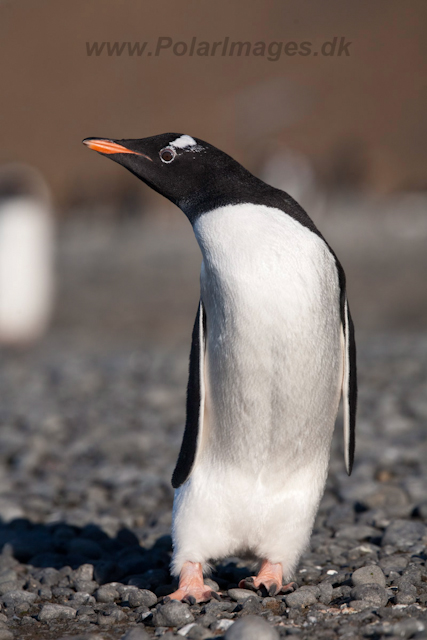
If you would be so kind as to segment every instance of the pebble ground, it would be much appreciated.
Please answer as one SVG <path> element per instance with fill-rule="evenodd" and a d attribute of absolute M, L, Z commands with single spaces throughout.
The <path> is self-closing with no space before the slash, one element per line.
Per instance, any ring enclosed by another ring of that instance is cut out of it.
<path fill-rule="evenodd" d="M 194 606 L 161 600 L 173 587 L 168 571 L 171 549 L 170 533 L 172 494 L 170 479 L 183 431 L 187 350 L 82 346 L 78 340 L 53 334 L 31 350 L 3 353 L 0 374 L 0 516 L 0 640 L 73 637 L 79 640 L 173 638 L 275 639 L 289 635 L 305 638 L 427 638 L 427 613 L 427 441 L 425 436 L 427 413 L 427 337 L 417 336 L 378 336 L 359 340 L 360 401 L 356 465 L 350 479 L 344 473 L 340 421 L 334 438 L 329 479 L 309 548 L 296 571 L 297 591 L 273 598 L 237 588 L 239 580 L 251 571 L 240 558 L 228 558 L 216 566 L 212 578 L 223 595 L 221 600 Z"/>
<path fill-rule="evenodd" d="M 60 234 L 58 255 L 59 285 L 56 314 L 50 335 L 38 345 L 19 351 L 2 350 L 0 362 L 0 640 L 120 640 L 174 639 L 275 640 L 287 636 L 333 640 L 427 638 L 427 335 L 382 334 L 358 335 L 360 393 L 356 463 L 350 479 L 344 472 L 340 419 L 334 437 L 328 482 L 307 553 L 303 556 L 295 575 L 297 591 L 274 598 L 236 588 L 240 579 L 251 572 L 240 558 L 229 558 L 216 565 L 211 578 L 222 594 L 221 601 L 195 606 L 162 600 L 174 587 L 169 575 L 172 492 L 170 480 L 183 432 L 189 340 L 197 301 L 199 253 L 190 232 L 181 242 L 179 234 L 163 228 L 154 233 L 120 229 L 103 235 L 100 224 L 92 232 L 83 224 L 80 230 Z M 151 346 L 139 336 L 151 336 Z"/>

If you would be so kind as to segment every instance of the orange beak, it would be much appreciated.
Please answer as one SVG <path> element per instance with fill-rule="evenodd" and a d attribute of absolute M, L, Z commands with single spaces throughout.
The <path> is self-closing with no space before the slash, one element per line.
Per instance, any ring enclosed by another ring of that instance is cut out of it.
<path fill-rule="evenodd" d="M 108 140 L 93 138 L 87 138 L 82 141 L 87 147 L 100 153 L 107 154 L 115 154 L 119 153 L 124 154 L 132 154 L 141 156 L 151 161 L 153 160 L 146 155 L 128 149 L 120 144 Z"/>

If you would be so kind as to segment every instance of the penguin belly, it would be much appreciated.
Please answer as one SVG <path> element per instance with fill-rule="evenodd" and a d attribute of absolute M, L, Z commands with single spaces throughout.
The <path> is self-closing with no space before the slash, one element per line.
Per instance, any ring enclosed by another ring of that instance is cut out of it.
<path fill-rule="evenodd" d="M 185 561 L 199 562 L 207 569 L 209 560 L 247 552 L 258 558 L 282 564 L 285 580 L 290 579 L 301 554 L 307 546 L 326 480 L 331 440 L 339 403 L 343 372 L 342 332 L 339 307 L 340 292 L 335 259 L 323 239 L 280 210 L 260 205 L 241 204 L 222 207 L 201 216 L 193 227 L 202 252 L 201 297 L 206 316 L 206 348 L 204 373 L 205 403 L 194 465 L 188 480 L 175 492 L 173 519 L 174 554 L 171 571 L 177 575 Z"/>

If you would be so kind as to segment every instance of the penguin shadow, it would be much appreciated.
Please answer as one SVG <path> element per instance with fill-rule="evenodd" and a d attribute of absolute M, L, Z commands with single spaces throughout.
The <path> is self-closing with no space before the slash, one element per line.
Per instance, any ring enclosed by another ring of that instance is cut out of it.
<path fill-rule="evenodd" d="M 151 590 L 160 598 L 173 590 L 172 579 L 169 572 L 169 566 L 172 549 L 171 538 L 168 534 L 158 538 L 152 547 L 147 548 L 141 545 L 137 537 L 130 529 L 122 528 L 114 537 L 110 536 L 96 524 L 89 524 L 83 527 L 73 526 L 64 522 L 49 524 L 34 523 L 25 518 L 18 518 L 4 523 L 0 518 L 0 595 L 13 588 L 26 588 L 33 578 L 45 585 L 46 581 L 61 587 L 76 587 L 76 583 L 82 580 L 87 582 L 87 590 L 92 592 L 100 585 L 116 582 Z M 28 565 L 28 571 L 22 565 Z M 19 584 L 12 585 L 11 581 Z"/>
<path fill-rule="evenodd" d="M 133 532 L 127 528 L 120 529 L 115 536 L 110 536 L 96 524 L 88 524 L 82 528 L 63 522 L 48 524 L 35 523 L 25 518 L 17 518 L 8 522 L 0 521 L 0 596 L 12 589 L 30 587 L 35 580 L 52 586 L 54 595 L 55 587 L 59 588 L 58 595 L 63 595 L 60 589 L 69 588 L 94 592 L 98 586 L 115 582 L 153 591 L 158 598 L 166 597 L 177 588 L 178 579 L 171 576 L 169 568 L 172 554 L 172 541 L 170 535 L 160 536 L 151 547 L 144 547 Z M 213 582 L 212 586 L 222 592 L 238 587 L 239 583 L 253 573 L 254 565 L 234 556 L 214 565 L 211 576 L 204 581 Z M 269 595 L 262 592 L 258 595 Z"/>

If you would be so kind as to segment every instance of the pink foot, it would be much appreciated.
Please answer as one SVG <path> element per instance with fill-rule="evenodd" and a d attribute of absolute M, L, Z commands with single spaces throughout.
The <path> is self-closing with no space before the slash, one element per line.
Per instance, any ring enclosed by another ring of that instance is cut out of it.
<path fill-rule="evenodd" d="M 274 596 L 281 592 L 288 593 L 297 587 L 296 583 L 292 582 L 286 585 L 282 585 L 283 573 L 281 563 L 272 564 L 267 560 L 263 560 L 260 571 L 257 576 L 253 576 L 240 581 L 239 583 L 239 587 L 249 589 L 256 591 L 264 587 L 266 590 L 269 596 Z"/>
<path fill-rule="evenodd" d="M 185 562 L 183 566 L 180 575 L 179 586 L 177 590 L 164 599 L 165 602 L 172 599 L 187 602 L 191 604 L 208 601 L 212 598 L 219 599 L 219 595 L 208 586 L 204 584 L 203 578 L 202 567 L 200 563 Z"/>

